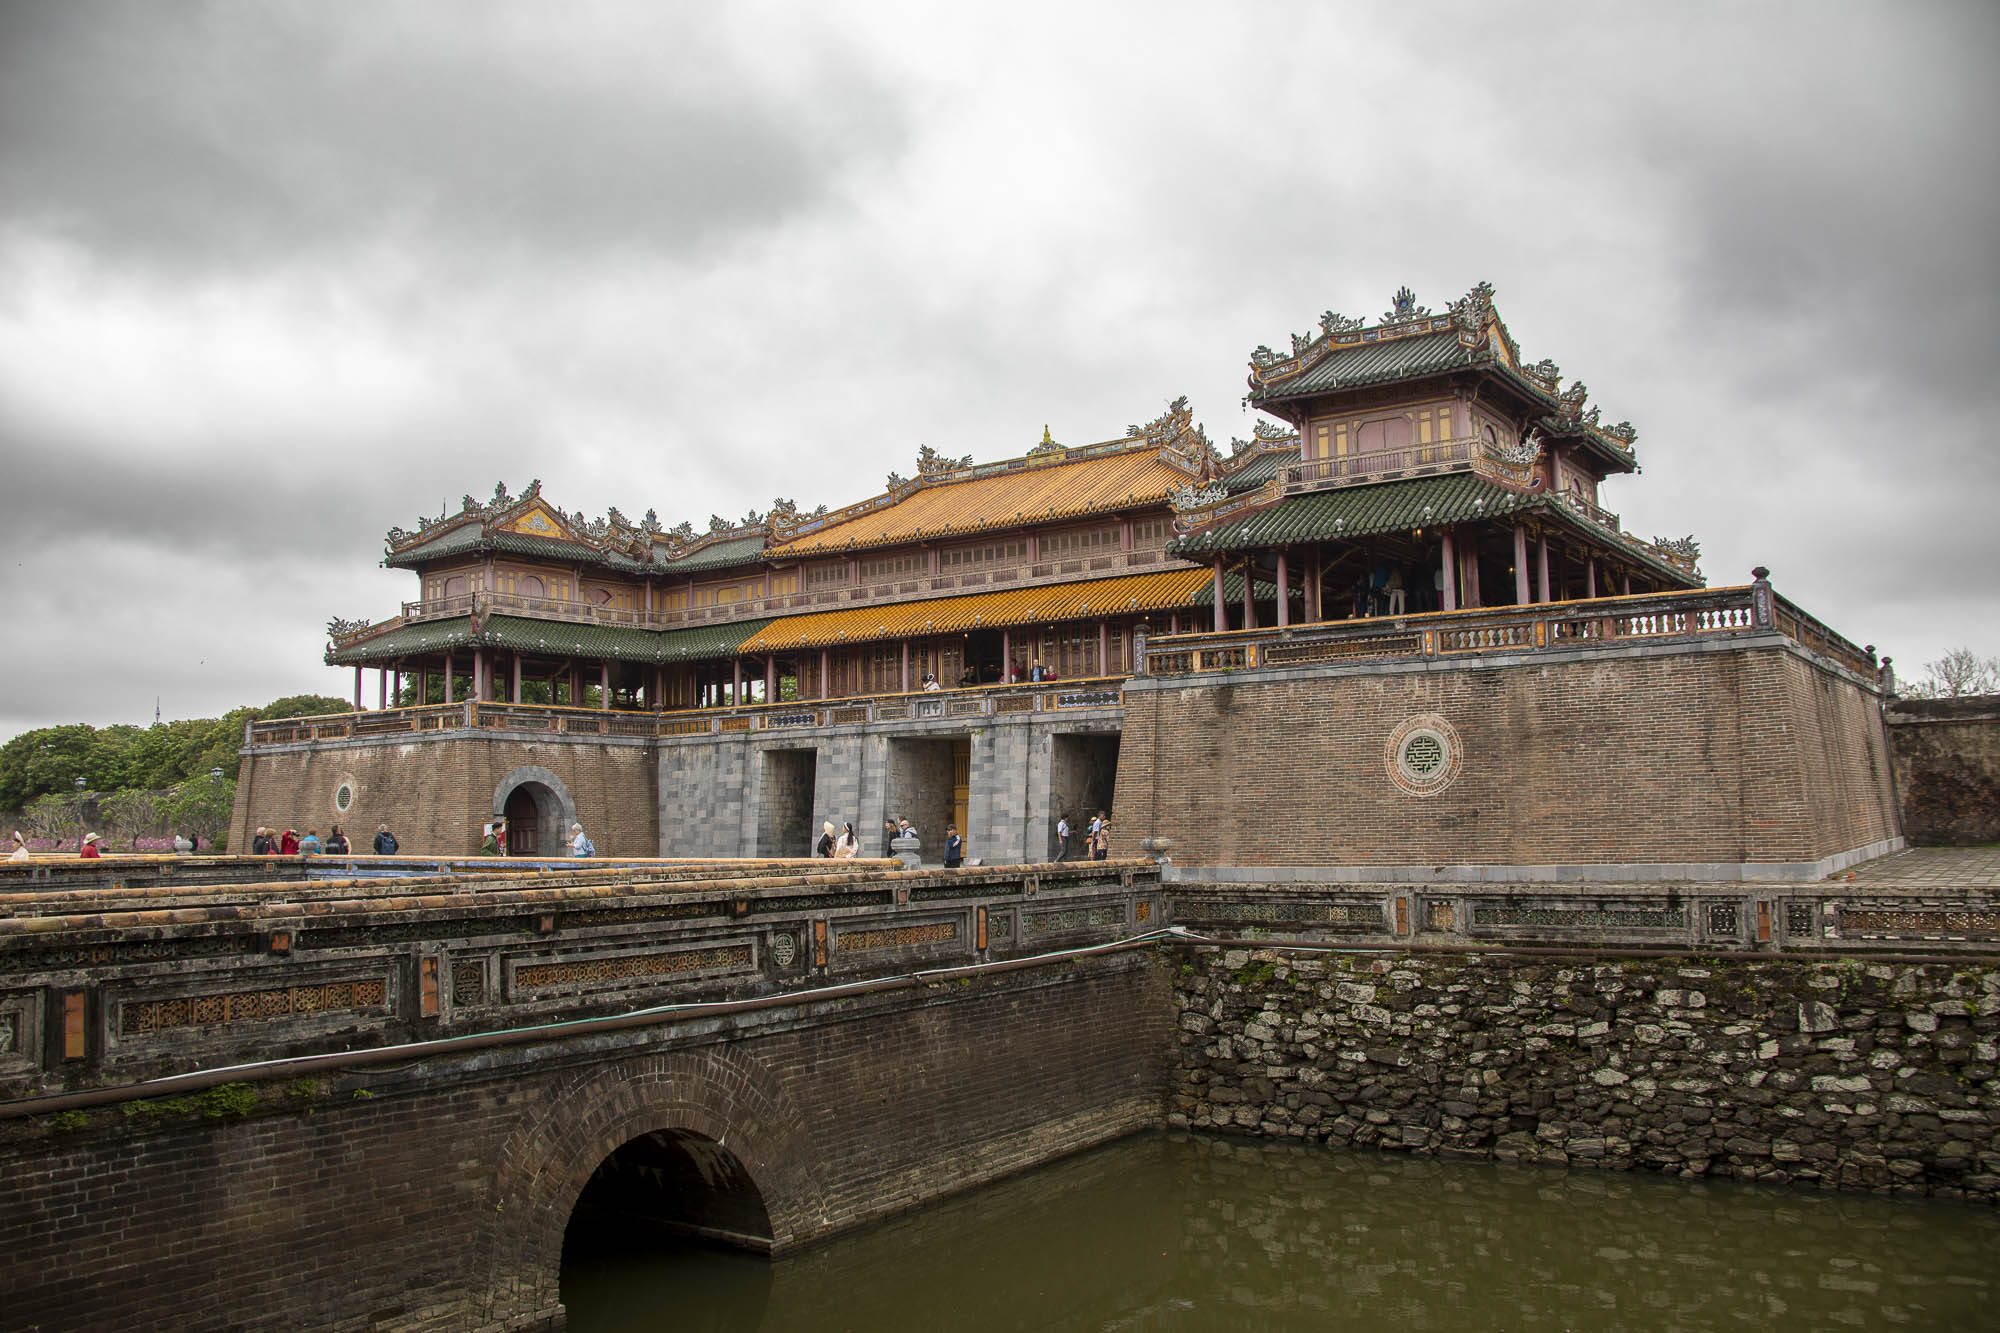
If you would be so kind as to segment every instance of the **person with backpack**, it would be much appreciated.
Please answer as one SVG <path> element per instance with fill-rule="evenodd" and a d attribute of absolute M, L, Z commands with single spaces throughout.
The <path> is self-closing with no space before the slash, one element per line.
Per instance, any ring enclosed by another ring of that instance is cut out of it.
<path fill-rule="evenodd" d="M 574 822 L 571 826 L 571 856 L 580 858 L 595 856 L 594 844 L 585 832 L 580 822 Z"/>
<path fill-rule="evenodd" d="M 336 824 L 332 826 L 324 846 L 326 853 L 333 855 L 348 855 L 350 850 L 349 841 L 340 826 Z"/>
<path fill-rule="evenodd" d="M 956 868 L 962 866 L 964 843 L 954 824 L 948 824 L 944 850 L 943 865 L 947 868 Z"/>
<path fill-rule="evenodd" d="M 397 854 L 399 846 L 398 842 L 386 824 L 380 824 L 373 845 L 375 854 L 387 856 Z"/>

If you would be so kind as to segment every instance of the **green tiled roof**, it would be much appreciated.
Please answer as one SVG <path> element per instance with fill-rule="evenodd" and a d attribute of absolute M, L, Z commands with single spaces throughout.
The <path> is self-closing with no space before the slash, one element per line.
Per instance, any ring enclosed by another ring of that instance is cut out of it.
<path fill-rule="evenodd" d="M 1541 496 L 1526 495 L 1469 473 L 1341 488 L 1296 497 L 1222 521 L 1208 529 L 1187 534 L 1173 542 L 1171 552 L 1185 558 L 1306 541 L 1363 537 L 1396 530 L 1509 514 L 1541 502 Z"/>
<path fill-rule="evenodd" d="M 330 651 L 325 658 L 329 665 L 343 665 L 384 661 L 402 657 L 422 655 L 471 644 L 472 640 L 469 617 L 462 616 L 401 626 L 376 637 Z"/>
<path fill-rule="evenodd" d="M 1281 465 L 1297 461 L 1296 451 L 1289 455 L 1274 452 L 1263 455 L 1251 461 L 1240 470 L 1230 474 L 1223 481 L 1224 488 L 1231 495 L 1238 495 L 1254 489 L 1275 478 Z"/>
<path fill-rule="evenodd" d="M 326 659 L 331 666 L 381 662 L 478 644 L 536 655 L 642 662 L 682 661 L 726 656 L 772 622 L 768 617 L 664 631 L 493 614 L 477 637 L 471 632 L 469 617 L 456 617 L 402 626 L 383 635 L 330 652 Z"/>
<path fill-rule="evenodd" d="M 765 538 L 760 534 L 731 540 L 716 542 L 679 559 L 658 558 L 659 567 L 669 573 L 686 574 L 755 561 L 762 554 L 766 544 Z"/>
<path fill-rule="evenodd" d="M 452 555 L 490 549 L 507 553 L 551 557 L 571 561 L 582 560 L 592 563 L 603 563 L 603 556 L 596 549 L 582 544 L 506 532 L 483 536 L 477 525 L 469 525 L 432 540 L 388 555 L 383 563 L 390 567 L 407 567 Z M 635 569 L 640 568 L 636 563 L 627 561 Z"/>
<path fill-rule="evenodd" d="M 1179 537 L 1169 546 L 1169 554 L 1193 561 L 1223 553 L 1316 541 L 1357 539 L 1394 531 L 1495 518 L 1535 510 L 1627 558 L 1643 564 L 1682 586 L 1698 586 L 1700 581 L 1655 555 L 1585 520 L 1546 494 L 1520 492 L 1471 474 L 1459 474 L 1342 488 L 1299 496 L 1222 520 L 1211 528 Z"/>
<path fill-rule="evenodd" d="M 1468 366 L 1474 363 L 1475 350 L 1466 348 L 1453 330 L 1442 331 L 1375 342 L 1363 342 L 1331 352 L 1302 375 L 1251 392 L 1251 402 L 1316 394 Z"/>

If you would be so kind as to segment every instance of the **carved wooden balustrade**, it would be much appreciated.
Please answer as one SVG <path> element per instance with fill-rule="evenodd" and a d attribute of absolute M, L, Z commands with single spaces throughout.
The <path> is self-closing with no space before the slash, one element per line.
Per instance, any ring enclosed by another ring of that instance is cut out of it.
<path fill-rule="evenodd" d="M 367 711 L 249 723 L 245 743 L 253 748 L 327 741 L 473 729 L 556 735 L 645 738 L 732 733 L 890 721 L 918 721 L 982 717 L 1122 706 L 1124 675 L 1053 682 L 982 686 L 927 692 L 894 693 L 663 712 L 603 710 L 469 700 L 452 704 Z"/>
<path fill-rule="evenodd" d="M 1147 644 L 1146 667 L 1149 674 L 1173 675 L 1380 658 L 1445 658 L 1469 653 L 1546 651 L 1590 644 L 1684 639 L 1777 631 L 1873 684 L 1879 668 L 1870 655 L 1773 593 L 1767 584 L 1754 585 L 1462 611 L 1374 617 L 1334 622 L 1155 638 Z"/>

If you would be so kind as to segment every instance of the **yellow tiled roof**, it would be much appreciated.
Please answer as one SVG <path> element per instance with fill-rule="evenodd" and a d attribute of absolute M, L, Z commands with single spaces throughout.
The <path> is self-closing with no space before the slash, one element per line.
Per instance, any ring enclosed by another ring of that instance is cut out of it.
<path fill-rule="evenodd" d="M 817 613 L 779 618 L 739 644 L 738 652 L 780 651 L 800 647 L 816 647 L 980 629 L 991 629 L 1142 612 L 1198 604 L 1207 594 L 1213 571 L 1202 568 L 1182 568 L 1146 574 Z"/>
<path fill-rule="evenodd" d="M 1158 447 L 1143 447 L 1075 462 L 1024 460 L 1019 468 L 956 481 L 927 481 L 906 499 L 767 549 L 765 559 L 779 559 L 854 550 L 907 541 L 961 538 L 1095 512 L 1108 512 L 1161 501 L 1191 481 L 1188 474 L 1161 460 Z"/>

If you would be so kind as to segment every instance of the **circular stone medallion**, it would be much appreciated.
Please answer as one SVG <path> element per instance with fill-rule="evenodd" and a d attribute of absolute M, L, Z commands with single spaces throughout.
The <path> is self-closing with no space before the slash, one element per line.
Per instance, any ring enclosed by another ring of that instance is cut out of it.
<path fill-rule="evenodd" d="M 1419 714 L 1406 720 L 1390 734 L 1384 754 L 1388 776 L 1403 791 L 1413 796 L 1426 797 L 1442 791 L 1456 779 L 1462 769 L 1463 748 L 1457 733 L 1446 719 L 1436 714 Z"/>

